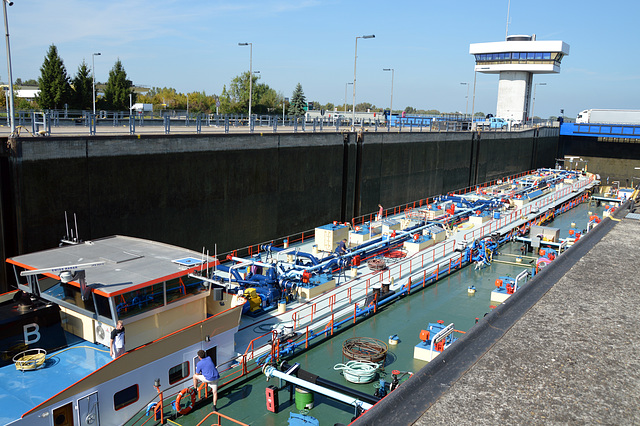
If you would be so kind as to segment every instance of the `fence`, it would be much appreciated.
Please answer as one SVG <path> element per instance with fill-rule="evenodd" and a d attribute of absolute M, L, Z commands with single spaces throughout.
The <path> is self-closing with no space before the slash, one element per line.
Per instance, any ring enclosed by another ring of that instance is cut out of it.
<path fill-rule="evenodd" d="M 362 131 L 385 132 L 450 132 L 471 131 L 472 127 L 468 121 L 447 117 L 426 117 L 388 120 L 383 116 L 372 118 L 356 118 L 354 123 L 351 118 L 338 115 L 314 117 L 279 116 L 273 115 L 254 115 L 230 114 L 226 115 L 194 113 L 186 111 L 164 110 L 148 112 L 108 111 L 98 111 L 94 114 L 89 111 L 54 110 L 36 111 L 21 110 L 16 113 L 15 122 L 18 133 L 23 129 L 34 136 L 81 134 L 126 134 L 133 135 L 143 133 L 196 133 L 266 132 L 277 133 Z M 0 111 L 0 115 L 5 117 L 7 127 L 0 129 L 6 131 L 10 128 L 9 117 L 6 111 Z M 483 131 L 507 131 L 500 129 L 488 129 Z"/>

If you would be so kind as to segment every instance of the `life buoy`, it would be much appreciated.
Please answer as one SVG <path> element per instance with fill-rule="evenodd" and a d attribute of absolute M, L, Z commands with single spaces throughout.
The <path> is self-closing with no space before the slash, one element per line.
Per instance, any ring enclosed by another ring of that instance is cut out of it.
<path fill-rule="evenodd" d="M 181 415 L 185 415 L 189 413 L 192 409 L 196 401 L 196 397 L 194 389 L 190 388 L 186 388 L 181 390 L 177 397 L 175 402 L 176 408 L 177 413 Z M 187 394 L 189 394 L 191 399 L 190 404 L 187 404 L 183 409 L 180 404 L 182 397 Z"/>
<path fill-rule="evenodd" d="M 157 404 L 156 402 L 150 402 L 152 403 L 148 404 L 146 411 L 146 416 L 149 416 L 152 411 L 155 411 L 155 408 Z"/>
<path fill-rule="evenodd" d="M 537 259 L 536 263 L 536 267 L 539 269 L 541 269 L 548 265 L 550 262 L 551 264 L 551 260 L 545 257 L 541 257 Z"/>

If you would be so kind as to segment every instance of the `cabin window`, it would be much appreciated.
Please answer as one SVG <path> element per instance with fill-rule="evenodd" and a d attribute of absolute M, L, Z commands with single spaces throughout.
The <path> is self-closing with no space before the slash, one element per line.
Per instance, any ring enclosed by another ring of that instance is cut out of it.
<path fill-rule="evenodd" d="M 552 59 L 551 58 L 551 54 L 550 52 L 546 52 L 541 55 L 543 55 L 543 59 L 548 60 Z"/>
<path fill-rule="evenodd" d="M 58 281 L 53 285 L 49 287 L 44 291 L 41 291 L 41 294 L 50 300 L 52 299 L 74 305 L 91 313 L 95 313 L 95 309 L 93 301 L 93 297 L 90 297 L 86 300 L 82 300 L 80 288 L 69 283 L 65 283 Z M 48 280 L 47 284 L 51 283 Z"/>
<path fill-rule="evenodd" d="M 169 369 L 169 384 L 173 384 L 189 376 L 189 363 L 190 362 L 186 361 Z"/>
<path fill-rule="evenodd" d="M 167 299 L 167 303 L 171 303 L 180 300 L 189 295 L 198 294 L 208 290 L 208 288 L 202 280 L 187 276 L 183 276 L 176 279 L 170 280 L 166 282 Z"/>
<path fill-rule="evenodd" d="M 114 409 L 117 411 L 123 408 L 136 402 L 139 398 L 139 393 L 138 386 L 139 385 L 135 384 L 118 392 L 114 394 Z"/>
<path fill-rule="evenodd" d="M 164 305 L 164 295 L 163 284 L 159 283 L 151 286 L 119 295 L 115 297 L 116 308 L 118 313 L 118 318 L 122 319 L 143 313 Z"/>
<path fill-rule="evenodd" d="M 108 298 L 94 293 L 95 306 L 97 310 L 98 315 L 112 320 L 112 316 Z"/>
<path fill-rule="evenodd" d="M 535 58 L 536 60 L 540 60 L 543 59 L 543 53 L 541 52 L 536 52 L 535 54 Z"/>

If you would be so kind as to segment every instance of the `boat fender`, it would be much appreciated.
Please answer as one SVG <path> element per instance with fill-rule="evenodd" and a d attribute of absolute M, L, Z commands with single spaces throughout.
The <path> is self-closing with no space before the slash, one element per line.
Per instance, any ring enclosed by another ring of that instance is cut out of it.
<path fill-rule="evenodd" d="M 148 404 L 146 411 L 146 416 L 149 416 L 150 414 L 150 412 L 155 411 L 155 406 L 158 404 L 155 402 L 150 402 L 152 403 Z"/>
<path fill-rule="evenodd" d="M 194 389 L 190 388 L 186 388 L 181 390 L 176 399 L 175 404 L 177 413 L 181 415 L 185 415 L 189 413 L 192 409 L 196 401 L 196 397 Z M 181 406 L 181 398 L 187 394 L 191 395 L 190 396 L 190 403 L 183 408 Z"/>

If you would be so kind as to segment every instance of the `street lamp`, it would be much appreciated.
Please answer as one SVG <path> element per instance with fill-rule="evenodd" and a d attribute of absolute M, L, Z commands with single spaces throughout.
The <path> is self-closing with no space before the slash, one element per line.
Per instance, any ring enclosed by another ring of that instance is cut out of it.
<path fill-rule="evenodd" d="M 390 120 L 392 113 L 393 92 L 394 76 L 394 69 L 386 68 L 388 69 L 383 69 L 383 71 L 391 71 L 392 76 L 391 83 L 391 90 L 390 109 L 389 120 Z"/>
<path fill-rule="evenodd" d="M 354 68 L 353 91 L 353 102 L 352 121 L 352 125 L 355 129 L 355 113 L 356 91 L 356 74 L 357 52 L 357 40 L 360 38 L 364 39 L 368 39 L 375 38 L 375 35 L 362 35 L 364 36 L 360 36 L 356 37 L 355 42 Z"/>
<path fill-rule="evenodd" d="M 345 89 L 344 106 L 344 110 L 346 116 L 346 105 L 347 87 L 349 85 L 353 85 L 353 83 L 352 82 L 348 82 L 346 83 L 345 84 Z"/>
<path fill-rule="evenodd" d="M 7 65 L 8 67 L 9 91 L 9 106 L 10 122 L 11 136 L 15 132 L 14 109 L 14 100 L 13 85 L 12 74 L 11 57 L 10 50 L 9 35 L 6 5 L 13 6 L 13 1 L 3 0 L 3 6 L 4 24 L 6 36 Z"/>
<path fill-rule="evenodd" d="M 477 70 L 476 72 L 474 68 L 474 82 L 473 84 L 474 88 L 473 93 L 472 107 L 471 122 L 471 126 L 470 130 L 475 130 L 474 125 L 475 105 L 476 82 L 477 80 Z"/>
<path fill-rule="evenodd" d="M 95 56 L 99 56 L 102 54 L 98 52 L 99 53 L 93 53 L 92 56 L 92 80 L 93 100 L 93 114 L 95 115 L 96 111 L 95 102 L 96 97 L 95 90 Z"/>
<path fill-rule="evenodd" d="M 469 83 L 465 82 L 461 82 L 460 85 L 466 85 L 467 87 L 466 101 L 465 118 L 466 118 L 468 112 L 469 88 Z"/>
<path fill-rule="evenodd" d="M 534 121 L 534 110 L 535 104 L 536 92 L 537 86 L 542 85 L 546 85 L 546 83 L 535 83 L 534 86 L 534 93 L 532 106 L 531 123 L 533 127 Z"/>
<path fill-rule="evenodd" d="M 249 46 L 250 48 L 250 68 L 249 72 L 250 82 L 249 105 L 249 109 L 248 113 L 249 117 L 249 122 L 251 121 L 251 117 L 252 97 L 252 81 L 253 77 L 252 66 L 252 43 L 238 43 L 239 46 Z"/>

